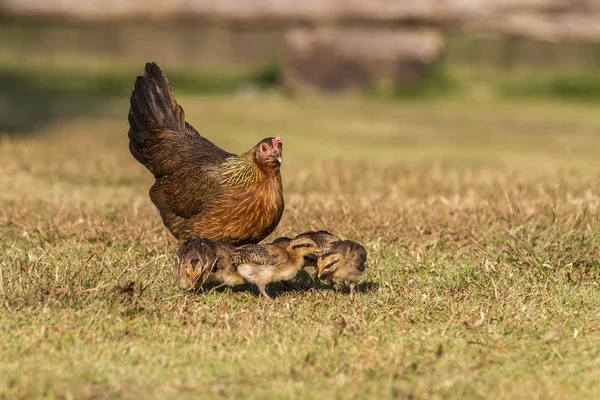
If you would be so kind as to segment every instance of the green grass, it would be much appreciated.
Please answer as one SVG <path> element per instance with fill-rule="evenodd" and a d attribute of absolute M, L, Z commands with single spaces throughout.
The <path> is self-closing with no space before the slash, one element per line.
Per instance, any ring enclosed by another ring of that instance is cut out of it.
<path fill-rule="evenodd" d="M 600 100 L 600 73 L 592 66 L 564 70 L 553 68 L 541 71 L 535 68 L 520 67 L 509 71 L 466 64 L 442 59 L 432 67 L 421 82 L 413 85 L 405 85 L 395 88 L 368 88 L 365 93 L 374 98 L 424 99 L 462 97 L 490 97 L 510 99 L 554 99 L 588 101 Z M 131 77 L 142 74 L 144 66 L 116 60 L 101 59 L 94 62 L 63 57 L 51 61 L 33 56 L 22 61 L 9 52 L 0 52 L 0 85 L 3 89 L 3 95 L 30 95 L 34 94 L 72 96 L 127 96 L 132 89 Z M 230 94 L 239 92 L 249 86 L 261 89 L 281 88 L 281 66 L 276 63 L 268 63 L 253 70 L 225 68 L 219 71 L 162 64 L 172 84 L 185 94 Z"/>
<path fill-rule="evenodd" d="M 356 298 L 320 287 L 300 293 L 273 287 L 279 295 L 270 304 L 249 290 L 182 293 L 171 273 L 177 244 L 163 227 L 149 200 L 150 175 L 127 151 L 126 99 L 111 104 L 103 118 L 82 117 L 42 126 L 35 135 L 3 137 L 0 148 L 0 397 L 13 398 L 528 398 L 548 399 L 597 398 L 600 394 L 600 316 L 598 306 L 600 199 L 600 114 L 594 104 L 545 101 L 459 100 L 396 102 L 350 97 L 335 99 L 296 98 L 266 95 L 250 100 L 239 97 L 180 97 L 190 123 L 213 141 L 231 151 L 242 152 L 265 136 L 283 136 L 286 210 L 274 236 L 323 228 L 364 243 L 369 253 L 366 277 Z M 120 292 L 120 288 L 135 281 L 133 297 Z"/>
<path fill-rule="evenodd" d="M 128 94 L 132 89 L 131 77 L 143 74 L 143 63 L 138 68 L 106 66 L 95 67 L 76 65 L 70 65 L 24 64 L 16 65 L 11 61 L 0 65 L 0 81 L 5 92 L 12 93 L 23 93 L 39 92 L 106 95 L 119 95 Z M 169 73 L 169 78 L 172 84 L 180 87 L 183 93 L 230 93 L 240 89 L 243 84 L 251 84 L 261 87 L 270 87 L 275 85 L 279 79 L 277 66 L 266 65 L 254 71 L 239 72 L 229 71 L 222 73 L 211 71 L 205 71 L 188 68 L 170 68 Z"/>
<path fill-rule="evenodd" d="M 482 92 L 496 97 L 514 99 L 536 99 L 540 100 L 553 99 L 584 101 L 598 101 L 600 97 L 600 76 L 597 68 L 591 65 L 587 67 L 564 69 L 564 70 L 548 68 L 547 70 L 541 70 L 537 68 L 515 68 L 509 71 L 502 71 L 486 68 L 473 68 L 457 66 L 450 69 L 453 82 L 459 82 L 459 87 L 467 91 Z"/>

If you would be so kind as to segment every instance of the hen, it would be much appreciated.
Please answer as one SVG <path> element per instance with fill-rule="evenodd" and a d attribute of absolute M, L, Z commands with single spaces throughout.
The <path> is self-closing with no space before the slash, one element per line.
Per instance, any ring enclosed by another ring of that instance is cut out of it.
<path fill-rule="evenodd" d="M 138 77 L 130 100 L 129 123 L 129 148 L 132 155 L 154 175 L 155 182 L 150 191 L 150 198 L 158 209 L 165 225 L 181 244 L 193 237 L 199 236 L 233 245 L 258 243 L 272 232 L 280 221 L 284 208 L 280 169 L 282 153 L 282 144 L 279 136 L 264 139 L 247 152 L 237 155 L 226 152 L 202 136 L 185 120 L 184 111 L 177 103 L 167 79 L 156 63 L 147 63 L 145 69 L 144 76 Z"/>

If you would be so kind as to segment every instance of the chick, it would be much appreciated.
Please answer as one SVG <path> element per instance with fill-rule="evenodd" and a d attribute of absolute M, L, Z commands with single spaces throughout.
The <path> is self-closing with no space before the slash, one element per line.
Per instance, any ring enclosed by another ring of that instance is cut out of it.
<path fill-rule="evenodd" d="M 216 255 L 211 241 L 203 238 L 196 238 L 185 242 L 179 249 L 176 258 L 176 262 L 174 270 L 175 277 L 179 279 L 179 284 L 181 288 L 186 290 L 198 288 L 205 282 L 206 278 L 216 259 Z"/>
<path fill-rule="evenodd" d="M 364 274 L 367 255 L 365 248 L 360 244 L 349 240 L 334 242 L 329 251 L 321 255 L 318 259 L 318 277 L 326 279 L 333 284 L 348 284 L 350 290 L 350 294 L 354 294 L 357 284 L 362 278 Z"/>
<path fill-rule="evenodd" d="M 223 243 L 214 241 L 204 238 L 197 238 L 188 241 L 181 246 L 177 254 L 177 261 L 174 272 L 179 279 L 180 286 L 184 289 L 193 289 L 198 288 L 207 283 L 219 283 L 229 286 L 233 286 L 246 283 L 245 281 L 237 272 L 231 261 L 231 255 L 236 247 Z"/>
<path fill-rule="evenodd" d="M 274 245 L 283 248 L 281 249 L 285 249 L 288 245 L 289 243 L 292 239 L 288 237 L 278 237 L 280 238 L 276 238 L 272 243 L 271 241 L 270 245 Z"/>
<path fill-rule="evenodd" d="M 269 243 L 272 245 L 277 246 L 285 250 L 285 249 L 288 245 L 292 239 L 288 237 L 280 237 Z M 290 282 L 286 281 L 282 281 L 283 284 L 289 288 L 293 290 L 300 290 L 300 288 Z"/>
<path fill-rule="evenodd" d="M 237 249 L 233 246 L 225 243 L 212 241 L 215 254 L 215 262 L 206 279 L 206 282 L 217 283 L 227 286 L 232 286 L 241 285 L 246 283 L 245 279 L 237 272 L 237 270 L 232 261 L 232 254 Z"/>
<path fill-rule="evenodd" d="M 310 253 L 320 254 L 319 248 L 314 241 L 308 238 L 291 239 L 284 249 L 281 245 L 274 244 L 268 245 L 244 245 L 237 248 L 232 255 L 232 261 L 237 267 L 237 272 L 247 281 L 255 284 L 260 292 L 265 298 L 270 299 L 270 297 L 266 291 L 266 286 L 270 283 L 274 282 L 291 280 L 302 269 L 304 262 L 304 256 Z"/>
<path fill-rule="evenodd" d="M 322 254 L 329 252 L 333 243 L 340 241 L 340 238 L 324 230 L 320 230 L 318 231 L 311 231 L 300 234 L 295 238 L 308 238 L 314 241 L 319 248 Z M 303 268 L 313 281 L 317 276 L 317 257 L 310 254 L 305 257 L 304 267 Z"/>
<path fill-rule="evenodd" d="M 329 248 L 333 243 L 340 241 L 339 237 L 329 232 L 322 230 L 318 231 L 311 231 L 305 232 L 297 236 L 296 235 L 296 239 L 303 238 L 308 238 L 314 241 L 317 246 L 327 252 Z M 278 240 L 283 238 L 279 238 Z"/>

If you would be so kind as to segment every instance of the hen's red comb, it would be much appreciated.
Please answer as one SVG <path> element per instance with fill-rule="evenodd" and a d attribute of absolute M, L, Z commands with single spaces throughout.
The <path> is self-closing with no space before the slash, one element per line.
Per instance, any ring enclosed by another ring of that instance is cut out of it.
<path fill-rule="evenodd" d="M 282 141 L 280 137 L 281 136 L 277 136 L 272 139 L 273 146 L 278 147 L 280 144 L 281 146 Z"/>

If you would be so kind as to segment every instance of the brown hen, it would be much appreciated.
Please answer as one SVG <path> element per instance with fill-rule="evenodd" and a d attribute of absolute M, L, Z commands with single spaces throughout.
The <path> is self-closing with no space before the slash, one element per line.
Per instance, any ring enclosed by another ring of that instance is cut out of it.
<path fill-rule="evenodd" d="M 129 147 L 132 155 L 154 175 L 155 182 L 150 191 L 150 198 L 158 209 L 165 225 L 181 244 L 193 237 L 199 236 L 233 245 L 258 243 L 272 232 L 280 221 L 284 207 L 280 170 L 282 149 L 281 138 L 277 137 L 264 139 L 250 150 L 240 155 L 231 154 L 221 149 L 199 134 L 185 119 L 184 112 L 175 99 L 168 81 L 157 64 L 147 63 L 145 69 L 144 76 L 138 77 L 130 100 L 129 123 Z"/>

